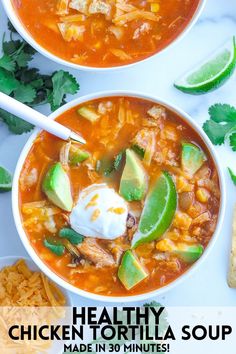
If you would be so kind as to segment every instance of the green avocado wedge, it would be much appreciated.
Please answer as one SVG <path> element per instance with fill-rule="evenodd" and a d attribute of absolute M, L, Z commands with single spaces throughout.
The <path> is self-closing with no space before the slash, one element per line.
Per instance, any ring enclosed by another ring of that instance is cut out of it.
<path fill-rule="evenodd" d="M 200 168 L 207 159 L 205 155 L 201 149 L 197 146 L 191 143 L 182 143 L 182 148 L 181 159 L 182 169 L 187 173 L 191 175 L 194 175 Z"/>
<path fill-rule="evenodd" d="M 144 168 L 139 158 L 133 150 L 127 149 L 126 152 L 126 161 L 124 169 L 121 177 L 119 194 L 125 199 L 130 202 L 136 200 L 134 201 L 138 201 L 143 199 L 147 190 L 147 176 Z"/>
<path fill-rule="evenodd" d="M 89 158 L 90 154 L 86 151 L 80 149 L 73 146 L 71 146 L 69 154 L 69 159 L 70 165 L 75 166 Z"/>
<path fill-rule="evenodd" d="M 132 247 L 133 249 L 141 245 L 152 241 L 157 239 L 162 236 L 171 224 L 176 210 L 177 204 L 177 195 L 175 185 L 172 178 L 168 172 L 163 171 L 157 178 L 154 183 L 151 187 L 146 198 L 143 210 L 141 216 L 137 232 L 134 235 L 132 242 Z"/>
<path fill-rule="evenodd" d="M 121 263 L 121 264 L 118 270 L 118 277 L 126 289 L 129 290 L 145 279 L 148 275 L 147 271 L 144 268 L 140 262 L 131 250 L 129 250 L 124 253 Z"/>
<path fill-rule="evenodd" d="M 64 170 L 60 162 L 58 162 L 51 166 L 44 178 L 42 186 L 43 191 L 51 202 L 60 208 L 66 211 L 71 211 L 73 206 L 73 202 L 72 198 L 70 181 L 68 176 Z"/>
<path fill-rule="evenodd" d="M 176 250 L 174 252 L 180 259 L 186 263 L 190 263 L 189 264 L 193 263 L 199 259 L 203 253 L 204 249 L 202 245 L 199 244 L 195 245 L 178 244 L 178 246 Z"/>

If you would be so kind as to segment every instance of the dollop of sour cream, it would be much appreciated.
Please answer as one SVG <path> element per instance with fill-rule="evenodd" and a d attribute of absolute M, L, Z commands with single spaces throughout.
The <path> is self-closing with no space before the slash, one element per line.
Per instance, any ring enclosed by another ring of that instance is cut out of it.
<path fill-rule="evenodd" d="M 81 234 L 88 237 L 94 237 L 102 239 L 107 239 L 111 240 L 123 235 L 126 230 L 126 224 L 128 212 L 128 207 L 125 201 L 114 189 L 110 188 L 105 184 L 94 184 L 84 189 L 80 194 L 79 198 L 70 215 L 70 222 L 72 229 Z"/>

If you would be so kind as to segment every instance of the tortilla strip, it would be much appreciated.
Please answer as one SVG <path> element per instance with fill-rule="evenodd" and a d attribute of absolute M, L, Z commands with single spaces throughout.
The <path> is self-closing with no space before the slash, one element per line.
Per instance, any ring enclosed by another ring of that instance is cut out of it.
<path fill-rule="evenodd" d="M 236 288 L 236 207 L 235 207 L 233 216 L 232 233 L 232 243 L 231 247 L 230 260 L 228 278 L 228 283 L 229 287 Z"/>

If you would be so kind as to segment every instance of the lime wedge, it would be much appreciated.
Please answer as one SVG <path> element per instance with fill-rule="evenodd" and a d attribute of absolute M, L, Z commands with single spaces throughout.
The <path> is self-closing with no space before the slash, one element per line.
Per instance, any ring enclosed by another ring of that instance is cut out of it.
<path fill-rule="evenodd" d="M 164 233 L 169 227 L 173 219 L 176 210 L 177 202 L 177 195 L 174 183 L 171 177 L 168 172 L 162 172 L 160 176 L 156 180 L 149 191 L 145 201 L 144 208 L 142 212 L 139 224 L 138 230 L 135 234 L 132 241 L 132 248 L 135 248 L 140 245 L 157 239 L 164 234 Z"/>
<path fill-rule="evenodd" d="M 12 184 L 12 179 L 11 175 L 7 170 L 2 167 L 0 167 L 0 192 L 5 192 L 11 190 Z"/>
<path fill-rule="evenodd" d="M 186 73 L 182 78 L 174 83 L 174 86 L 178 89 L 186 93 L 195 94 L 203 94 L 216 89 L 222 85 L 233 73 L 236 65 L 236 49 L 235 36 L 233 39 L 227 42 L 224 46 L 219 49 L 209 58 L 198 65 L 195 69 L 191 71 Z"/>

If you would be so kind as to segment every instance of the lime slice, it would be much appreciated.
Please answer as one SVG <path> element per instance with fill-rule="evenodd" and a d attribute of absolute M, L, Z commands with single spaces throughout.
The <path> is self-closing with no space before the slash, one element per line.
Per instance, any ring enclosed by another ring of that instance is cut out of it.
<path fill-rule="evenodd" d="M 148 194 L 145 201 L 143 212 L 142 212 L 139 225 L 138 230 L 135 234 L 132 241 L 132 248 L 135 248 L 140 245 L 157 239 L 168 229 L 173 219 L 176 210 L 177 202 L 177 195 L 174 183 L 171 177 L 168 172 L 162 172 L 155 182 Z"/>
<path fill-rule="evenodd" d="M 233 39 L 227 42 L 224 46 L 219 49 L 208 59 L 199 64 L 199 66 L 193 70 L 187 73 L 179 80 L 174 83 L 174 86 L 178 89 L 186 93 L 195 94 L 203 94 L 216 89 L 222 85 L 233 73 L 236 65 L 236 49 L 235 36 Z"/>
<path fill-rule="evenodd" d="M 12 184 L 12 179 L 11 175 L 7 170 L 2 167 L 0 167 L 0 192 L 3 192 L 11 190 Z"/>

